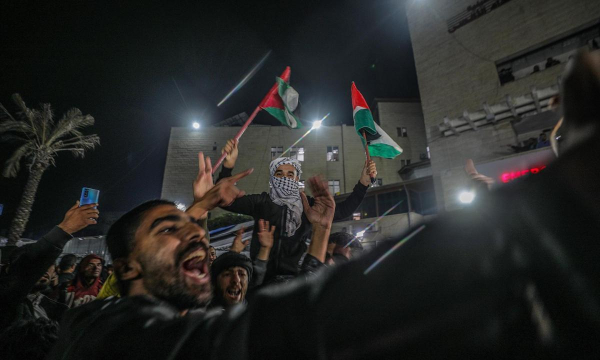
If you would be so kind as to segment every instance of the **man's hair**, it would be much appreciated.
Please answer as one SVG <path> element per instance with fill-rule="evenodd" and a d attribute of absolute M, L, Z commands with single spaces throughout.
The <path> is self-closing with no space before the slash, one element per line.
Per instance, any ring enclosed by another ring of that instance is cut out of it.
<path fill-rule="evenodd" d="M 348 246 L 353 249 L 362 249 L 362 244 L 357 240 L 352 240 L 356 238 L 349 233 L 343 232 L 337 232 L 330 235 L 328 243 L 331 243 L 342 246 Z"/>
<path fill-rule="evenodd" d="M 135 245 L 135 233 L 140 224 L 145 213 L 155 207 L 165 205 L 170 205 L 175 206 L 175 203 L 167 200 L 156 199 L 141 204 L 128 212 L 118 219 L 110 228 L 106 236 L 106 242 L 112 259 L 127 258 L 132 251 Z"/>
<path fill-rule="evenodd" d="M 48 354 L 58 338 L 58 333 L 59 327 L 57 322 L 44 318 L 40 318 L 32 320 L 22 320 L 13 324 L 0 334 L 0 355 L 4 360 L 21 359 L 43 360 Z"/>
<path fill-rule="evenodd" d="M 62 271 L 67 270 L 73 267 L 77 262 L 77 256 L 73 254 L 65 254 L 61 259 L 59 263 L 59 269 Z"/>

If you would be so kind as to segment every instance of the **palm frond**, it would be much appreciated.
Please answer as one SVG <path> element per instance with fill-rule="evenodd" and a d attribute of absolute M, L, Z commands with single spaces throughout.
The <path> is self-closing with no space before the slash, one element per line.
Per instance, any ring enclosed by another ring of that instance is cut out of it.
<path fill-rule="evenodd" d="M 11 133 L 9 132 L 21 133 L 29 137 L 34 136 L 34 134 L 29 124 L 21 121 L 5 119 L 6 120 L 0 121 L 0 134 Z"/>
<path fill-rule="evenodd" d="M 38 142 L 40 142 L 41 123 L 40 120 L 41 116 L 39 111 L 32 109 L 28 108 L 26 104 L 19 94 L 16 93 L 12 95 L 13 100 L 20 110 L 18 113 L 22 118 L 28 122 L 31 127 L 32 132 L 35 136 Z"/>
<path fill-rule="evenodd" d="M 100 138 L 95 134 L 93 135 L 87 135 L 73 138 L 65 140 L 61 140 L 54 143 L 51 148 L 53 152 L 68 151 L 72 153 L 75 157 L 79 157 L 83 158 L 86 150 L 93 149 L 95 148 L 95 146 L 100 144 Z"/>
<path fill-rule="evenodd" d="M 40 113 L 40 120 L 42 133 L 41 135 L 42 143 L 44 143 L 47 137 L 51 132 L 53 128 L 54 122 L 53 118 L 54 114 L 50 104 L 43 104 L 41 107 L 42 109 Z"/>
<path fill-rule="evenodd" d="M 54 128 L 52 134 L 46 142 L 49 145 L 66 136 L 73 136 L 80 137 L 84 135 L 78 130 L 93 125 L 95 121 L 91 115 L 83 115 L 79 109 L 73 108 L 68 111 L 58 122 Z"/>
<path fill-rule="evenodd" d="M 5 177 L 15 177 L 20 169 L 20 164 L 22 159 L 30 155 L 32 151 L 31 144 L 27 143 L 22 145 L 14 151 L 10 158 L 6 162 L 2 174 Z"/>

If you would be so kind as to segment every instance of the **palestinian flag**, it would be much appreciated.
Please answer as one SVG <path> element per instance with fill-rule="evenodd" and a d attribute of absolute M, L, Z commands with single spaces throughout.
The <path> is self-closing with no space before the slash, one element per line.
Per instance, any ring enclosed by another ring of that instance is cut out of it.
<path fill-rule="evenodd" d="M 287 67 L 283 74 L 279 77 L 276 78 L 276 83 L 269 93 L 261 103 L 260 107 L 276 118 L 283 124 L 293 129 L 297 129 L 303 127 L 297 116 L 293 113 L 298 109 L 298 103 L 299 95 L 289 84 L 289 80 L 291 71 L 289 67 Z"/>
<path fill-rule="evenodd" d="M 371 157 L 379 157 L 392 159 L 401 154 L 403 150 L 400 147 L 389 135 L 375 123 L 370 110 L 363 96 L 358 90 L 353 81 L 351 89 L 353 112 L 354 123 L 356 131 L 364 145 L 366 145 L 363 135 L 363 130 L 365 131 L 368 144 L 369 153 Z"/>

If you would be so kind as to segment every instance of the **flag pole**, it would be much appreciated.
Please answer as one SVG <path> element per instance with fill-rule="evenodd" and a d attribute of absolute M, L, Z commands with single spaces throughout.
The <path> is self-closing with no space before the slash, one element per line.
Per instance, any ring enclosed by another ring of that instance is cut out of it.
<path fill-rule="evenodd" d="M 367 167 L 371 160 L 371 159 L 368 146 L 368 143 L 365 130 L 363 128 L 362 133 L 365 142 L 365 146 L 367 161 Z M 376 179 L 370 174 L 369 174 L 370 176 L 371 184 L 374 184 L 376 181 Z"/>
<path fill-rule="evenodd" d="M 262 107 L 270 97 L 278 91 L 278 83 L 276 82 L 265 96 L 259 105 L 255 108 L 253 112 L 238 132 L 234 138 L 237 142 L 239 140 L 250 124 L 254 119 L 258 113 L 262 108 Z M 228 154 L 224 152 L 220 157 L 217 162 L 213 167 L 212 171 L 213 175 L 222 163 L 227 155 Z M 285 79 L 285 74 L 290 71 L 289 65 L 284 71 L 280 77 Z"/>

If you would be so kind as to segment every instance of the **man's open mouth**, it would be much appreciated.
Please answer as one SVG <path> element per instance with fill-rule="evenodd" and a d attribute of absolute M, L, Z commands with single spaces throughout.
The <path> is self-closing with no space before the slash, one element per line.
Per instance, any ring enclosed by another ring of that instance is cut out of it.
<path fill-rule="evenodd" d="M 226 296 L 235 301 L 241 301 L 241 289 L 239 288 L 234 288 L 230 287 L 225 290 L 225 292 Z"/>
<path fill-rule="evenodd" d="M 201 283 L 206 282 L 210 279 L 207 259 L 207 254 L 206 249 L 200 248 L 191 252 L 183 259 L 181 267 L 184 274 L 191 278 L 196 282 Z"/>

